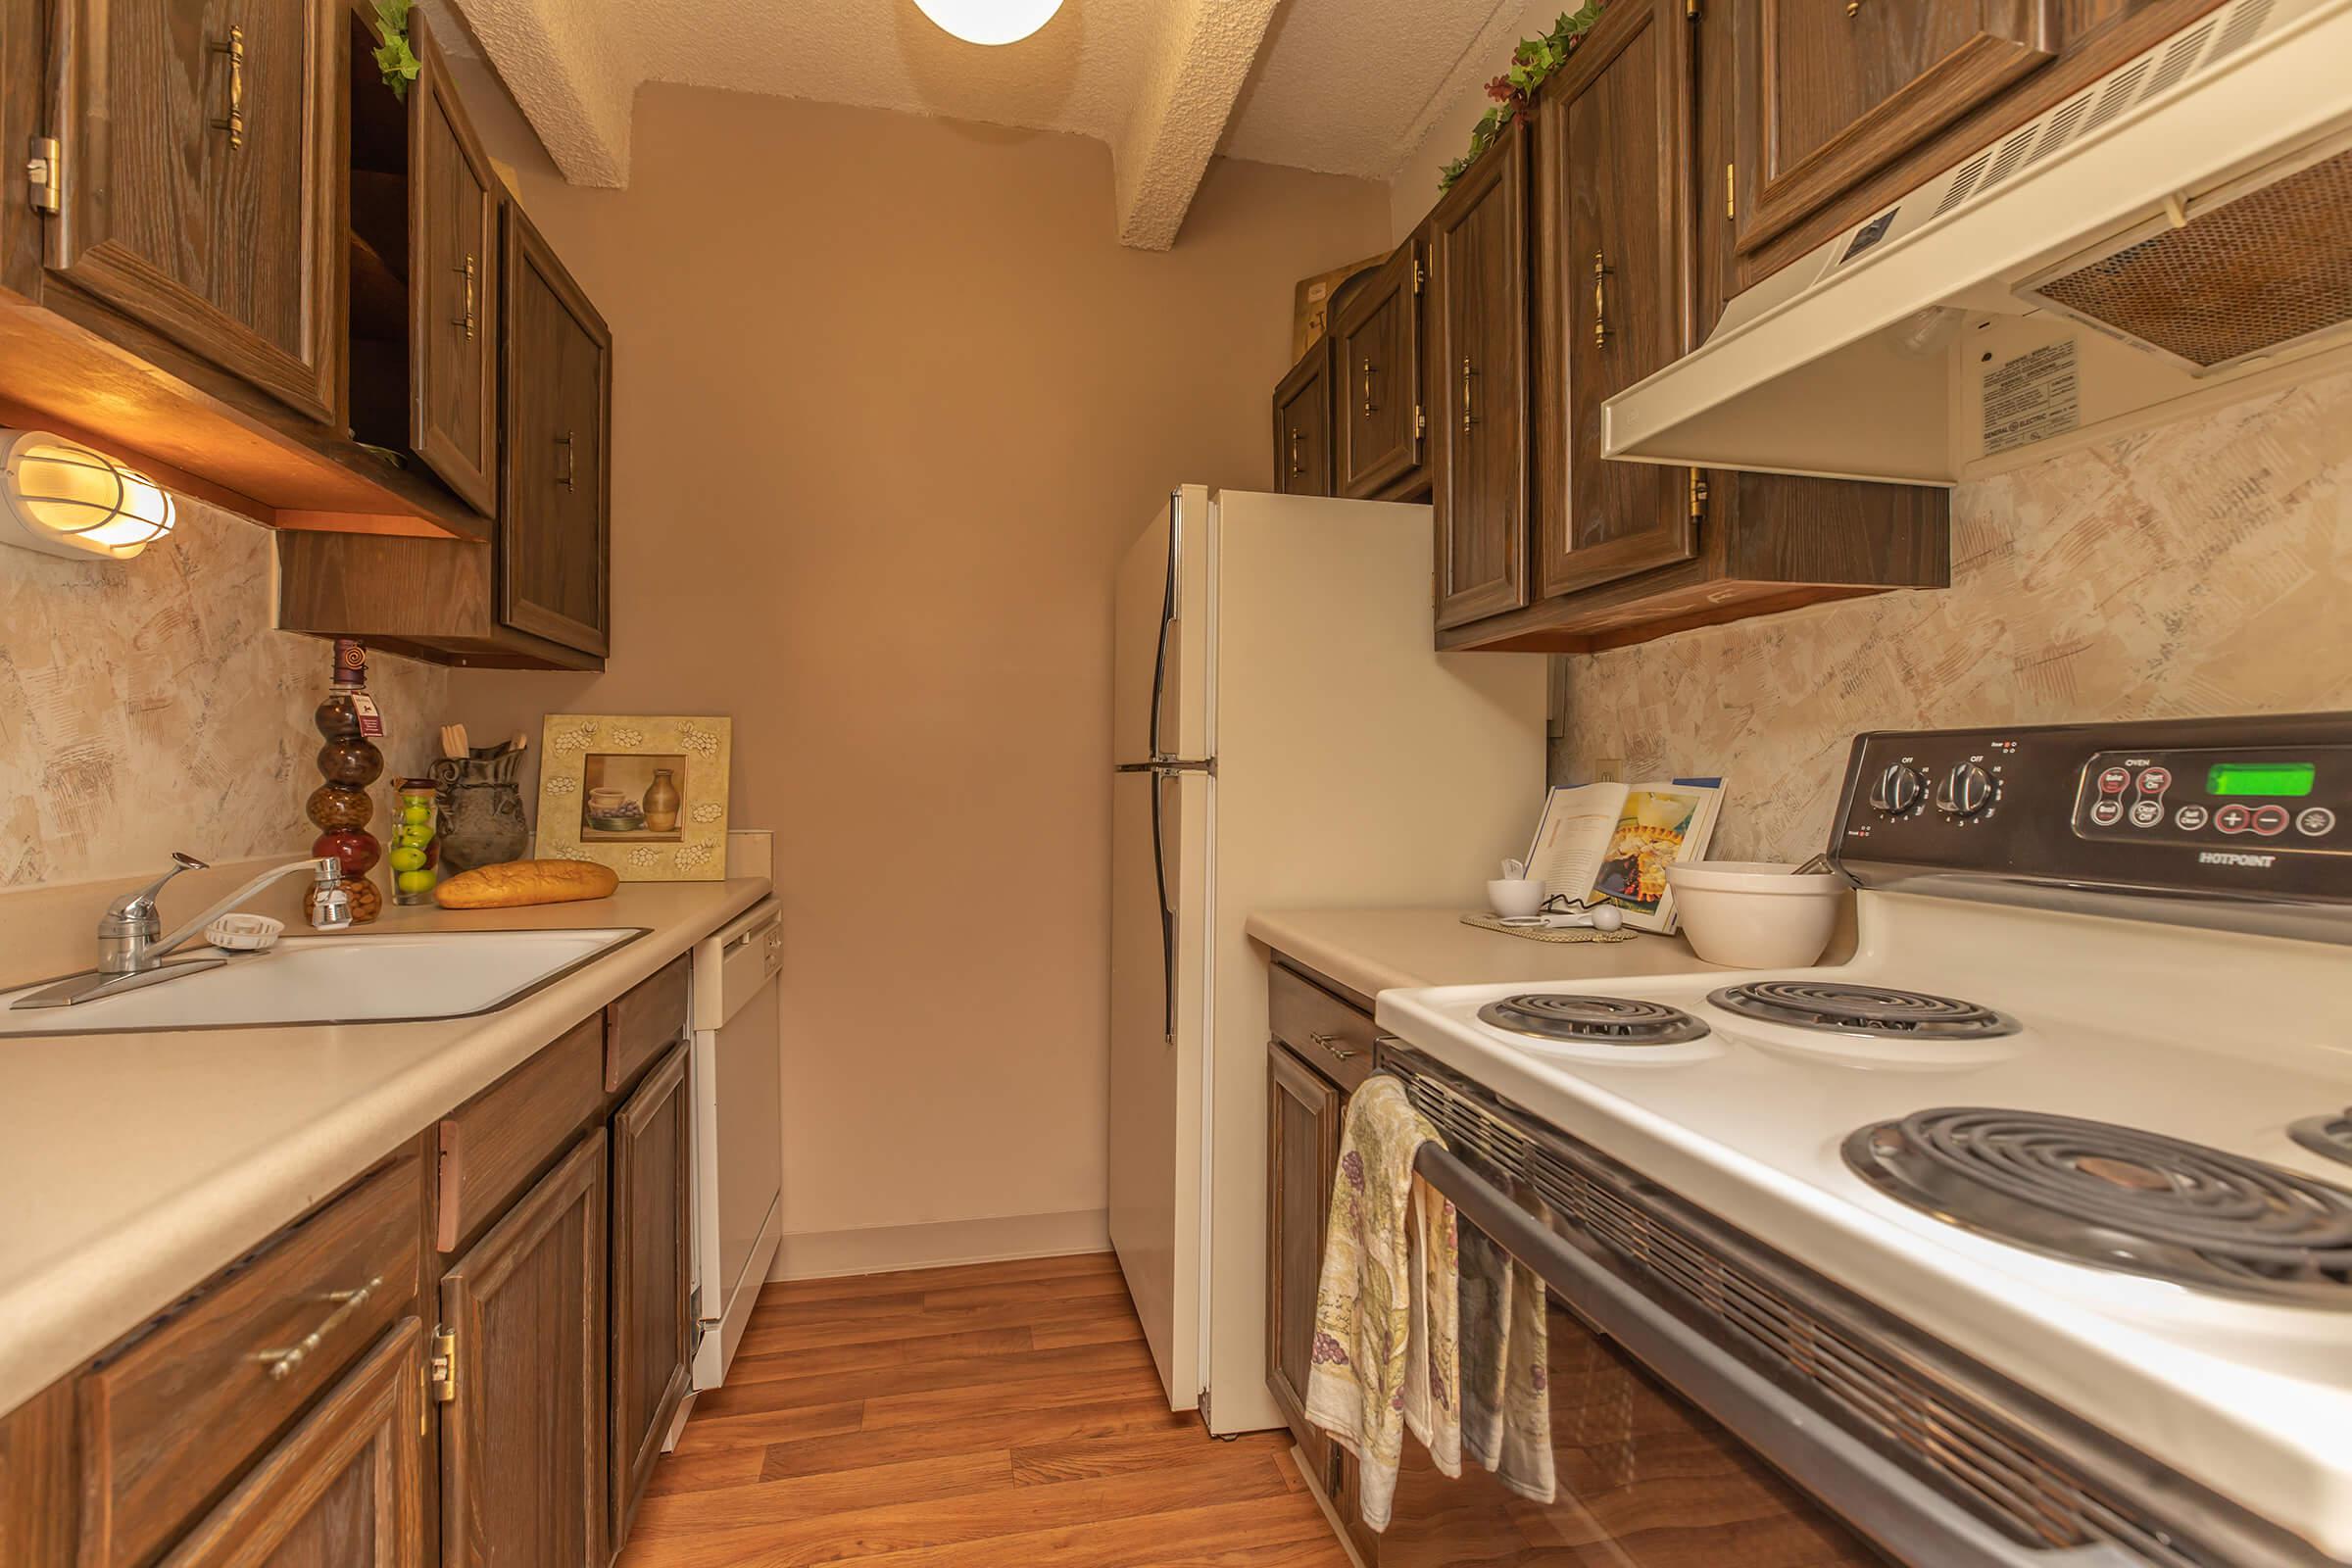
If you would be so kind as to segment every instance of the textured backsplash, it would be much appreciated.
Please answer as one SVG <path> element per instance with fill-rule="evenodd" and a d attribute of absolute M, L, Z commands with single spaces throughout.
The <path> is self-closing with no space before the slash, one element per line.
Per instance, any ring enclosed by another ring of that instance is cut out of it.
<path fill-rule="evenodd" d="M 1947 591 L 1895 593 L 1565 660 L 1567 734 L 1552 745 L 1551 776 L 1559 784 L 1590 780 L 1603 764 L 1621 764 L 1627 777 L 1726 773 L 1731 789 L 1711 854 L 1720 858 L 1802 859 L 1827 844 L 1851 735 L 1860 730 L 2352 709 L 2352 373 L 2340 375 L 1962 487 L 1953 498 L 1953 586 Z"/>
<path fill-rule="evenodd" d="M 215 861 L 304 853 L 315 836 L 301 809 L 317 779 L 313 759 L 319 743 L 309 719 L 329 678 L 329 644 L 272 630 L 272 546 L 270 531 L 227 512 L 182 499 L 175 533 L 134 562 L 82 564 L 0 549 L 0 889 L 125 875 L 161 868 L 175 848 Z M 386 776 L 422 772 L 448 696 L 445 670 L 378 654 L 370 658 L 370 690 L 386 712 Z M 386 820 L 388 794 L 379 785 L 377 825 Z"/>

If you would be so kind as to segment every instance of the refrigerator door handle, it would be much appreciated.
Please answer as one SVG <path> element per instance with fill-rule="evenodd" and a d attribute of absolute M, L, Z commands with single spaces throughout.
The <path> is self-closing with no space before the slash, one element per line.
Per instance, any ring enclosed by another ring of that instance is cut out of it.
<path fill-rule="evenodd" d="M 1178 596 L 1182 560 L 1182 491 L 1172 491 L 1169 511 L 1168 553 L 1152 688 L 1149 747 L 1154 760 L 1168 755 L 1162 741 L 1162 722 L 1169 644 L 1179 612 Z"/>
<path fill-rule="evenodd" d="M 1173 774 L 1166 769 L 1152 768 L 1151 811 L 1155 879 L 1161 939 L 1163 1018 L 1163 1043 L 1173 1043 L 1175 1020 L 1174 978 L 1175 935 L 1174 916 L 1169 895 L 1164 854 L 1162 790 Z"/>

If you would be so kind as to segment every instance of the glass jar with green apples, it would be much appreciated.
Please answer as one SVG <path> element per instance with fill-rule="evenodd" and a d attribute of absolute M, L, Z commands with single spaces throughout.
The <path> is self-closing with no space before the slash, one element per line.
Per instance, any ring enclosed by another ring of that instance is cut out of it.
<path fill-rule="evenodd" d="M 398 785 L 399 815 L 388 859 L 393 878 L 395 903 L 405 906 L 432 904 L 438 877 L 439 847 L 436 842 L 435 811 L 436 786 L 432 780 L 402 780 Z"/>

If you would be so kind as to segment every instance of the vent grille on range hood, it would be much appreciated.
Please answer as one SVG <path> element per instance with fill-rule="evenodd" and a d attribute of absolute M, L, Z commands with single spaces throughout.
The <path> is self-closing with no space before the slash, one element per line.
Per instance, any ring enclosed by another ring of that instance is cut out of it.
<path fill-rule="evenodd" d="M 1610 458 L 1919 483 L 1953 483 L 2352 363 L 2352 0 L 2233 0 L 1736 298 L 1701 348 L 1607 402 L 1603 449 Z"/>

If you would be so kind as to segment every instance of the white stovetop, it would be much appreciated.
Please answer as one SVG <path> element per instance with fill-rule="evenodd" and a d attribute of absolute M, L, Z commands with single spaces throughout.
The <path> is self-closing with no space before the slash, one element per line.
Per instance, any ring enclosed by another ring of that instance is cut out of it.
<path fill-rule="evenodd" d="M 1376 1004 L 1382 1027 L 1820 1272 L 2336 1554 L 2352 1553 L 2352 1310 L 2257 1302 L 2057 1260 L 1969 1233 L 1879 1193 L 1845 1167 L 1838 1148 L 1856 1127 L 1941 1105 L 2024 1108 L 2115 1122 L 2217 1147 L 2351 1188 L 2352 1170 L 2289 1142 L 2288 1123 L 2352 1103 L 2352 955 L 2339 948 L 1887 895 L 1862 897 L 1860 949 L 1849 963 L 1805 974 L 1862 979 L 1971 1000 L 2013 1015 L 2024 1027 L 2010 1038 L 1962 1046 L 1877 1045 L 1750 1022 L 1706 1003 L 1709 991 L 1761 974 L 1385 991 Z M 1705 1040 L 1635 1053 L 1544 1046 L 1477 1021 L 1486 1003 L 1530 988 L 1622 996 L 1678 1004 L 1712 1025 Z"/>

